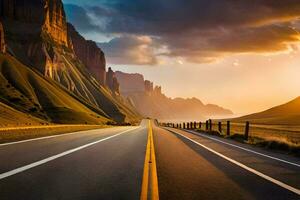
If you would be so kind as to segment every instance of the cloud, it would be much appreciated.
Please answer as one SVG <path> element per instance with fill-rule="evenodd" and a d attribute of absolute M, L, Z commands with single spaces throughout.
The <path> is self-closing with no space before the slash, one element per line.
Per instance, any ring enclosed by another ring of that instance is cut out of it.
<path fill-rule="evenodd" d="M 216 1 L 206 0 L 191 0 L 187 1 L 183 0 L 153 0 L 149 1 L 131 0 L 94 0 L 93 3 L 83 9 L 86 17 L 71 18 L 76 27 L 79 27 L 85 31 L 99 31 L 113 35 L 118 35 L 118 38 L 106 44 L 106 48 L 111 51 L 109 54 L 118 54 L 119 56 L 115 56 L 127 62 L 131 60 L 120 56 L 123 53 L 132 58 L 133 51 L 140 50 L 134 42 L 129 45 L 124 45 L 124 40 L 129 37 L 132 41 L 140 36 L 146 36 L 151 38 L 151 44 L 156 44 L 156 48 L 166 47 L 168 51 L 161 54 L 157 54 L 153 51 L 152 46 L 148 44 L 149 49 L 142 53 L 137 51 L 136 54 L 148 55 L 151 60 L 157 60 L 159 56 L 181 57 L 190 62 L 202 63 L 215 61 L 227 55 L 242 53 L 268 53 L 289 50 L 292 45 L 299 42 L 299 31 L 300 5 L 299 0 L 220 0 Z M 112 52 L 112 49 L 118 51 L 119 48 L 123 51 L 116 52 Z M 66 13 L 71 16 L 69 8 Z M 89 21 L 84 24 L 85 19 Z M 146 63 L 156 63 L 154 62 L 143 62 Z M 96 25 L 94 21 L 98 21 Z M 128 51 L 124 50 L 128 47 Z"/>
<path fill-rule="evenodd" d="M 128 36 L 117 37 L 106 43 L 98 43 L 98 46 L 103 49 L 110 63 L 117 64 L 123 64 L 144 65 L 154 65 L 158 63 L 155 53 L 155 44 L 151 37 L 145 36 L 140 36 L 126 35 Z"/>
<path fill-rule="evenodd" d="M 82 33 L 84 33 L 96 31 L 101 31 L 99 27 L 99 26 L 96 25 L 92 23 L 92 21 L 91 17 L 87 14 L 87 10 L 77 5 L 71 4 L 65 4 L 64 7 L 67 14 L 67 18 L 68 22 L 71 22 L 74 26 L 75 24 L 76 29 Z"/>

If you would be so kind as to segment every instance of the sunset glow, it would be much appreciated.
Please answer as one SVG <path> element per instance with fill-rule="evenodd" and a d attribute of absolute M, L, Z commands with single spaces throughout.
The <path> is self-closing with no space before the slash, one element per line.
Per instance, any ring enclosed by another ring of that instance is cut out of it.
<path fill-rule="evenodd" d="M 106 55 L 110 58 L 107 63 L 115 70 L 121 70 L 127 72 L 138 72 L 143 74 L 146 78 L 154 81 L 156 85 L 161 85 L 165 94 L 171 97 L 196 97 L 205 102 L 215 103 L 231 109 L 237 115 L 261 111 L 275 105 L 282 103 L 299 96 L 300 81 L 297 75 L 300 71 L 299 60 L 299 43 L 300 39 L 299 28 L 299 21 L 298 4 L 296 7 L 286 4 L 263 4 L 255 3 L 251 6 L 247 1 L 234 5 L 235 11 L 230 13 L 222 20 L 219 16 L 211 13 L 210 19 L 204 14 L 197 20 L 188 15 L 184 17 L 192 19 L 184 29 L 178 21 L 171 29 L 178 27 L 180 33 L 169 33 L 163 26 L 170 26 L 169 19 L 163 17 L 153 25 L 146 15 L 138 19 L 134 19 L 134 12 L 121 11 L 113 5 L 118 5 L 118 1 L 114 4 L 105 4 L 105 9 L 126 15 L 131 19 L 143 24 L 146 30 L 140 30 L 133 23 L 131 27 L 134 31 L 126 28 L 116 27 L 110 22 L 122 23 L 109 14 L 105 16 L 106 20 L 104 32 L 86 29 L 83 33 L 87 38 L 95 40 L 100 43 L 100 47 L 107 48 Z M 86 4 L 65 0 L 67 12 L 82 9 L 81 12 L 89 10 L 87 4 L 94 6 L 93 16 L 100 16 L 106 15 L 96 11 L 101 1 L 90 1 Z M 163 6 L 160 10 L 161 3 L 156 2 L 148 7 L 147 11 L 152 12 L 152 6 L 156 5 L 158 12 L 173 12 L 179 5 L 170 6 L 170 10 Z M 257 14 L 255 17 L 244 15 L 243 10 L 247 5 L 249 10 L 254 9 Z M 223 11 L 220 15 L 225 15 L 232 8 L 227 4 L 222 2 Z M 69 18 L 80 30 L 81 24 L 69 14 Z M 117 39 L 108 40 L 107 36 L 114 38 L 117 33 Z M 187 5 L 184 5 L 183 9 L 193 9 Z M 180 12 L 177 20 L 184 16 Z M 268 12 L 264 6 L 269 6 Z"/>

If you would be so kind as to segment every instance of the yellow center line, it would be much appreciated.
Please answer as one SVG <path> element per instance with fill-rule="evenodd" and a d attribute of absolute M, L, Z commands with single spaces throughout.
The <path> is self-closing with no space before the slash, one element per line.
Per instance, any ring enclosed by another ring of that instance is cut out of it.
<path fill-rule="evenodd" d="M 146 150 L 143 175 L 142 185 L 142 189 L 140 199 L 143 200 L 151 199 L 152 200 L 159 200 L 158 184 L 157 173 L 156 165 L 155 150 L 154 145 L 152 127 L 150 119 L 148 122 L 148 136 Z"/>

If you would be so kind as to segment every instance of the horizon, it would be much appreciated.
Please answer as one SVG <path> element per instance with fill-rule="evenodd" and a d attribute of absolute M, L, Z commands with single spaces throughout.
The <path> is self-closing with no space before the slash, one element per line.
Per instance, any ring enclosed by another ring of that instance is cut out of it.
<path fill-rule="evenodd" d="M 1 0 L 0 7 L 0 160 L 0 199 L 79 199 L 179 200 L 200 199 L 210 200 L 219 199 L 229 200 L 252 199 L 292 200 L 300 198 L 300 97 L 299 93 L 300 21 L 300 0 L 217 0 L 149 0 Z"/>
<path fill-rule="evenodd" d="M 165 95 L 172 98 L 180 97 L 185 98 L 195 97 L 207 104 L 215 104 L 233 111 L 237 116 L 259 112 L 288 102 L 299 96 L 300 81 L 297 76 L 299 69 L 298 65 L 299 49 L 299 17 L 296 12 L 287 17 L 288 13 L 292 6 L 286 6 L 286 10 L 280 11 L 279 5 L 273 4 L 268 5 L 273 15 L 268 16 L 260 12 L 261 16 L 254 19 L 248 18 L 240 13 L 247 4 L 241 2 L 235 14 L 240 14 L 243 19 L 237 22 L 230 15 L 223 23 L 198 21 L 191 16 L 186 17 L 191 21 L 186 28 L 206 28 L 209 34 L 213 34 L 213 42 L 203 36 L 205 47 L 192 47 L 196 50 L 191 50 L 180 55 L 180 49 L 191 42 L 180 37 L 181 43 L 177 44 L 164 38 L 169 34 L 155 29 L 155 24 L 143 14 L 140 19 L 136 18 L 135 11 L 140 5 L 132 6 L 133 1 L 128 1 L 125 9 L 121 11 L 118 6 L 124 5 L 117 0 L 110 3 L 103 0 L 93 0 L 84 2 L 64 0 L 67 18 L 85 38 L 97 42 L 104 51 L 107 57 L 107 65 L 113 69 L 129 73 L 140 73 L 147 79 L 153 81 L 155 85 L 160 85 Z M 164 11 L 169 12 L 176 12 L 177 6 L 164 5 L 168 8 L 164 7 L 156 0 L 149 8 L 140 8 L 153 13 L 152 6 L 158 6 L 158 15 Z M 224 29 L 229 34 L 226 41 L 222 41 L 221 35 L 217 35 L 213 29 L 214 23 Z M 260 9 L 267 6 L 262 3 L 256 3 L 251 9 L 256 8 Z M 163 20 L 158 20 L 156 24 L 168 24 L 168 20 L 162 16 Z M 234 34 L 231 30 L 238 30 L 245 31 L 245 35 Z M 141 30 L 135 26 L 141 22 L 146 30 Z M 115 27 L 125 22 L 129 23 L 128 27 Z M 158 41 L 164 42 L 164 46 L 158 46 L 156 37 L 160 37 Z M 228 5 L 222 1 L 225 10 L 223 14 L 227 12 Z M 111 14 L 125 17 L 119 20 Z M 173 25 L 181 27 L 180 21 Z M 184 15 L 179 14 L 178 21 Z M 233 36 L 237 36 L 237 42 L 234 40 Z M 212 6 L 217 6 L 212 3 L 206 3 Z M 130 27 L 138 32 L 133 33 Z M 212 51 L 210 45 L 215 45 Z M 266 45 L 262 44 L 264 38 Z M 166 54 L 168 50 L 172 54 Z M 74 11 L 79 14 L 75 16 Z M 191 9 L 189 6 L 184 9 Z M 212 18 L 217 17 L 212 14 Z"/>

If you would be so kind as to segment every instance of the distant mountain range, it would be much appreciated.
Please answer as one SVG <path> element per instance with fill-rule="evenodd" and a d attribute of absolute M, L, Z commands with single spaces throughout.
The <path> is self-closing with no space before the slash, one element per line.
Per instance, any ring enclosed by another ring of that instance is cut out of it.
<path fill-rule="evenodd" d="M 0 111 L 17 115 L 20 119 L 29 116 L 30 121 L 38 121 L 60 123 L 78 123 L 101 124 L 112 120 L 119 123 L 128 122 L 138 122 L 141 117 L 135 110 L 119 93 L 119 85 L 112 70 L 106 71 L 105 55 L 95 42 L 85 40 L 75 29 L 72 25 L 67 23 L 63 6 L 61 0 L 38 0 L 34 1 L 20 0 L 5 0 L 0 2 L 0 100 L 1 104 Z M 13 116 L 10 121 L 2 115 L 0 123 L 16 123 Z"/>
<path fill-rule="evenodd" d="M 145 79 L 141 74 L 131 74 L 120 72 L 114 72 L 111 68 L 107 69 L 105 54 L 94 41 L 87 40 L 78 33 L 72 24 L 67 23 L 62 0 L 37 0 L 33 1 L 19 0 L 6 0 L 0 2 L 0 126 L 10 124 L 72 123 L 102 124 L 109 122 L 121 123 L 125 122 L 138 123 L 142 117 L 149 117 L 170 120 L 198 120 L 221 116 L 229 116 L 233 113 L 228 109 L 212 104 L 205 104 L 196 98 L 169 98 L 162 93 L 162 88 Z M 283 105 L 278 106 L 262 112 L 233 119 L 235 121 L 243 122 L 248 120 L 254 123 L 267 124 L 300 124 L 300 96 L 294 100 Z"/>
<path fill-rule="evenodd" d="M 253 123 L 261 124 L 265 124 L 286 125 L 300 125 L 300 97 L 298 97 L 293 100 L 285 104 L 274 107 L 262 112 L 256 113 L 233 119 L 233 121 L 242 122 L 249 121 Z"/>
<path fill-rule="evenodd" d="M 232 111 L 213 104 L 209 104 L 205 105 L 199 99 L 195 98 L 190 98 L 186 99 L 180 98 L 174 98 L 174 99 L 166 97 L 162 92 L 161 87 L 155 85 L 150 81 L 144 79 L 143 75 L 135 73 L 136 74 L 131 74 L 117 71 L 115 74 L 117 79 L 120 84 L 120 92 L 123 96 L 127 97 L 129 102 L 144 116 L 148 117 L 157 118 L 163 120 L 202 120 L 209 117 L 214 116 L 224 116 L 233 114 Z"/>

